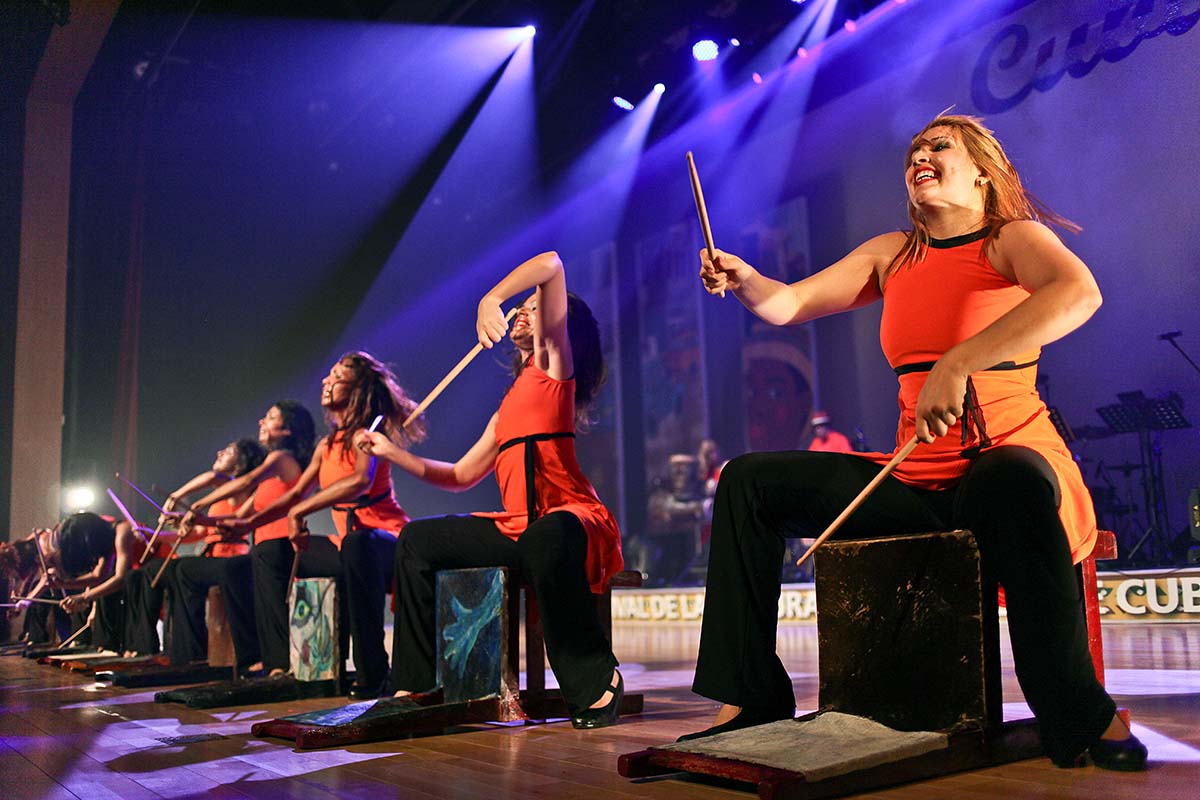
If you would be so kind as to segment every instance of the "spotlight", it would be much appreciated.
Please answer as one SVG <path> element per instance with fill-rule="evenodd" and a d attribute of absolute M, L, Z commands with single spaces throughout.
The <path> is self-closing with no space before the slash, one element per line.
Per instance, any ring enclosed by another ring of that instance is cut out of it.
<path fill-rule="evenodd" d="M 528 39 L 533 38 L 536 34 L 536 27 L 533 25 L 525 25 L 521 30 L 523 38 Z"/>
<path fill-rule="evenodd" d="M 803 47 L 799 47 L 796 52 L 797 58 L 807 58 L 808 54 L 807 49 Z"/>
<path fill-rule="evenodd" d="M 666 88 L 663 83 L 656 83 L 652 89 L 658 94 L 663 94 Z"/>
<path fill-rule="evenodd" d="M 706 39 L 696 42 L 693 46 L 692 53 L 695 60 L 701 62 L 705 62 L 714 60 L 718 57 L 719 49 L 715 41 Z"/>
<path fill-rule="evenodd" d="M 858 26 L 856 20 L 846 20 L 844 27 L 847 32 L 853 33 L 857 30 Z"/>
<path fill-rule="evenodd" d="M 81 485 L 68 488 L 64 493 L 64 506 L 65 510 L 73 512 L 87 510 L 95 501 L 95 493 L 91 487 Z"/>
<path fill-rule="evenodd" d="M 763 84 L 763 78 L 761 74 L 755 71 L 752 75 L 752 79 L 755 84 Z"/>
<path fill-rule="evenodd" d="M 734 47 L 740 47 L 740 40 L 737 38 L 729 38 L 729 44 Z"/>
<path fill-rule="evenodd" d="M 612 99 L 612 103 L 619 108 L 626 111 L 631 111 L 635 108 L 631 102 L 624 98 L 619 96 L 614 96 Z"/>

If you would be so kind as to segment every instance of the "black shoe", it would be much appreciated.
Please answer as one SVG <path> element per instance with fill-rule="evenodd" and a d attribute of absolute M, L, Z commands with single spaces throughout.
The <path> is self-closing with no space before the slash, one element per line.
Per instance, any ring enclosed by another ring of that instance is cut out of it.
<path fill-rule="evenodd" d="M 1127 739 L 1119 740 L 1109 740 L 1101 739 L 1091 746 L 1088 751 L 1094 764 L 1103 769 L 1132 772 L 1145 770 L 1148 753 L 1147 747 L 1131 734 Z"/>
<path fill-rule="evenodd" d="M 723 723 L 698 732 L 683 735 L 676 740 L 679 743 L 698 739 L 787 719 L 793 719 L 795 715 L 794 707 L 787 709 L 779 708 L 772 710 L 746 707 L 742 709 L 734 718 Z"/>
<path fill-rule="evenodd" d="M 386 677 L 378 682 L 363 684 L 356 682 L 352 685 L 348 693 L 349 698 L 355 700 L 365 700 L 374 699 L 384 696 L 391 695 L 390 687 L 391 683 L 390 677 Z"/>
<path fill-rule="evenodd" d="M 615 686 L 610 685 L 609 690 L 613 695 L 609 703 L 597 708 L 589 708 L 571 716 L 572 726 L 577 729 L 592 729 L 610 726 L 617 723 L 624 691 L 623 678 L 618 670 L 614 670 L 617 676 L 617 682 Z"/>

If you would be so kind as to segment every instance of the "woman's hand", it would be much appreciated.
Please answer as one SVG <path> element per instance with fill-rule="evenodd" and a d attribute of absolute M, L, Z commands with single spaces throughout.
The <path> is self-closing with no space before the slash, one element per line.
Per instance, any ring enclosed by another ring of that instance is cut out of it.
<path fill-rule="evenodd" d="M 956 367 L 948 352 L 934 365 L 918 395 L 915 410 L 916 436 L 921 442 L 930 443 L 937 437 L 945 435 L 950 427 L 962 416 L 968 373 Z"/>
<path fill-rule="evenodd" d="M 705 288 L 709 294 L 720 294 L 726 291 L 736 291 L 756 270 L 738 256 L 715 249 L 713 258 L 709 257 L 708 250 L 705 248 L 700 251 L 701 268 L 699 273 Z"/>
<path fill-rule="evenodd" d="M 477 321 L 476 325 L 478 341 L 484 347 L 489 349 L 493 347 L 495 343 L 502 341 L 508 330 L 508 323 L 502 310 L 500 301 L 491 295 L 485 295 L 479 302 L 477 310 Z"/>
<path fill-rule="evenodd" d="M 310 532 L 304 519 L 298 516 L 288 515 L 288 539 L 296 552 L 302 552 L 308 549 L 310 536 Z"/>
<path fill-rule="evenodd" d="M 88 597 L 88 593 L 86 590 L 79 594 L 67 596 L 62 600 L 61 607 L 68 613 L 73 613 L 81 609 L 91 602 L 91 598 Z"/>
<path fill-rule="evenodd" d="M 377 431 L 372 432 L 361 431 L 358 436 L 358 447 L 368 454 L 391 461 L 394 455 L 402 450 L 384 434 Z"/>

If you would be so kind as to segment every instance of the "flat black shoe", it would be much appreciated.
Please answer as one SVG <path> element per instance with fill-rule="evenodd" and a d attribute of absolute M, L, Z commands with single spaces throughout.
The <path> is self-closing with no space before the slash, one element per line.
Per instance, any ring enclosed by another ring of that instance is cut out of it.
<path fill-rule="evenodd" d="M 624 691 L 623 678 L 619 671 L 615 670 L 617 677 L 617 682 L 615 686 L 609 686 L 609 691 L 613 692 L 613 697 L 606 705 L 596 708 L 588 708 L 571 717 L 572 726 L 577 729 L 590 729 L 606 727 L 617 723 Z"/>
<path fill-rule="evenodd" d="M 1131 733 L 1127 739 L 1119 740 L 1109 740 L 1101 739 L 1090 747 L 1088 752 L 1094 764 L 1103 769 L 1132 772 L 1145 770 L 1148 753 L 1146 746 Z"/>
<path fill-rule="evenodd" d="M 677 743 L 685 742 L 764 724 L 795 718 L 795 707 L 788 709 L 779 708 L 774 710 L 750 708 L 744 708 L 732 719 L 704 730 L 684 735 L 676 739 Z"/>

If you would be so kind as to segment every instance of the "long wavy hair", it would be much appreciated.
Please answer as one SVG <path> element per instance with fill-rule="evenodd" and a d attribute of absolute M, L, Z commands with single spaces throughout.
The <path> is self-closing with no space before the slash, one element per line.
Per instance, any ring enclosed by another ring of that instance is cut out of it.
<path fill-rule="evenodd" d="M 312 458 L 315 438 L 315 425 L 312 415 L 304 405 L 294 400 L 280 400 L 273 405 L 280 411 L 284 426 L 291 432 L 280 442 L 272 449 L 288 451 L 303 469 Z"/>
<path fill-rule="evenodd" d="M 31 537 L 11 543 L 5 542 L 0 543 L 0 578 L 22 579 L 31 573 L 37 565 L 37 545 Z"/>
<path fill-rule="evenodd" d="M 407 446 L 423 441 L 426 436 L 425 419 L 423 413 L 405 428 L 402 423 L 417 406 L 400 385 L 394 373 L 388 366 L 369 353 L 362 351 L 350 351 L 341 356 L 339 362 L 348 367 L 353 376 L 345 409 L 341 410 L 336 421 L 329 411 L 325 411 L 325 420 L 332 432 L 343 432 L 341 444 L 343 458 L 349 458 L 352 454 L 354 434 L 360 429 L 368 428 L 378 414 L 385 416 L 384 430 L 389 437 Z"/>
<path fill-rule="evenodd" d="M 1077 234 L 1081 227 L 1051 210 L 1023 186 L 1019 175 L 994 134 L 979 117 L 943 113 L 937 116 L 913 137 L 905 158 L 904 166 L 906 170 L 921 137 L 933 127 L 947 127 L 957 132 L 969 156 L 987 180 L 980 188 L 984 195 L 984 223 L 989 231 L 983 247 L 984 252 L 1000 234 L 1003 225 L 1015 220 L 1037 220 Z M 888 267 L 887 273 L 924 259 L 931 238 L 926 219 L 918 207 L 910 199 L 907 204 L 909 218 L 912 226 L 902 247 Z"/>
<path fill-rule="evenodd" d="M 589 411 L 600 389 L 607 380 L 607 366 L 604 359 L 598 322 L 590 308 L 578 295 L 568 292 L 567 328 L 573 355 L 573 377 L 575 381 L 575 415 L 577 427 L 584 431 L 590 424 Z M 511 370 L 515 381 L 525 367 L 525 359 L 519 349 L 514 351 L 511 363 Z"/>

